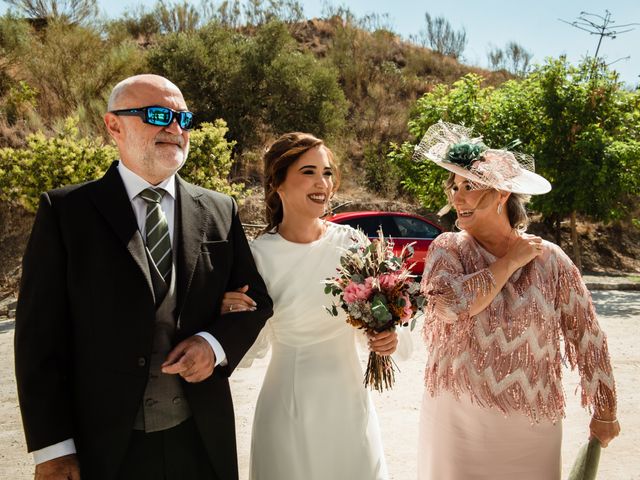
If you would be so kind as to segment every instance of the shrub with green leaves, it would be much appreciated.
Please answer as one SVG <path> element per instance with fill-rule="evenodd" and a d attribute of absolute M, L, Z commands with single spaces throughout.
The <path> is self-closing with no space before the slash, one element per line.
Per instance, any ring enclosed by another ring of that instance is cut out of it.
<path fill-rule="evenodd" d="M 236 141 L 229 141 L 225 139 L 228 129 L 224 120 L 218 119 L 213 123 L 201 123 L 197 129 L 192 131 L 190 139 L 190 151 L 187 161 L 180 171 L 180 175 L 186 180 L 197 185 L 223 193 L 237 198 L 244 193 L 244 183 L 229 183 L 228 178 L 232 165 L 232 152 Z"/>
<path fill-rule="evenodd" d="M 78 118 L 71 117 L 66 120 L 63 127 L 57 135 L 48 139 L 41 131 L 27 137 L 27 147 L 22 149 L 0 148 L 0 199 L 20 202 L 28 211 L 36 211 L 39 197 L 42 192 L 70 184 L 79 183 L 100 177 L 106 170 L 112 161 L 118 158 L 117 150 L 111 146 L 104 146 L 101 139 L 81 137 L 77 128 Z"/>
<path fill-rule="evenodd" d="M 101 177 L 112 162 L 118 158 L 118 150 L 113 146 L 104 144 L 101 138 L 90 138 L 81 136 L 78 129 L 78 120 L 76 116 L 67 119 L 59 132 L 53 137 L 48 138 L 41 132 L 30 135 L 27 140 L 27 147 L 22 149 L 4 148 L 0 150 L 0 200 L 20 202 L 28 211 L 36 211 L 39 197 L 42 192 L 68 185 L 80 183 Z M 230 184 L 227 180 L 232 164 L 231 154 L 235 142 L 229 142 L 224 138 L 227 130 L 224 120 L 217 120 L 214 124 L 205 123 L 192 132 L 190 153 L 187 161 L 180 173 L 187 181 L 237 197 L 244 192 L 244 184 Z"/>
<path fill-rule="evenodd" d="M 364 174 L 365 186 L 370 192 L 374 192 L 389 197 L 393 197 L 397 195 L 400 189 L 400 179 L 397 165 L 387 159 L 387 152 L 379 147 L 370 146 L 365 149 L 364 156 Z"/>
<path fill-rule="evenodd" d="M 443 205 L 442 180 L 447 173 L 430 162 L 418 163 L 411 161 L 414 148 L 429 127 L 440 119 L 472 127 L 475 133 L 483 136 L 488 146 L 502 148 L 517 138 L 523 143 L 518 148 L 536 158 L 536 170 L 551 182 L 553 189 L 549 194 L 533 197 L 532 208 L 548 218 L 563 219 L 572 214 L 579 213 L 603 221 L 622 218 L 629 214 L 640 183 L 636 174 L 639 168 L 638 145 L 640 138 L 640 93 L 624 90 L 615 73 L 604 65 L 587 60 L 578 65 L 572 65 L 564 58 L 547 60 L 523 80 L 511 80 L 496 88 L 484 86 L 482 77 L 470 73 L 451 86 L 439 85 L 419 99 L 407 126 L 415 140 L 399 145 L 393 145 L 389 157 L 401 170 L 404 187 L 419 198 L 426 208 L 435 209 Z"/>
<path fill-rule="evenodd" d="M 196 32 L 182 32 L 164 36 L 149 52 L 148 60 L 151 70 L 170 79 L 180 87 L 190 108 L 205 122 L 223 117 L 228 123 L 231 138 L 237 141 L 241 151 L 261 142 L 271 133 L 278 134 L 293 130 L 307 131 L 324 138 L 339 134 L 344 125 L 347 108 L 347 102 L 340 87 L 336 69 L 327 62 L 318 61 L 310 52 L 301 52 L 284 24 L 274 20 L 257 28 L 252 35 L 230 30 L 217 23 L 211 23 Z"/>

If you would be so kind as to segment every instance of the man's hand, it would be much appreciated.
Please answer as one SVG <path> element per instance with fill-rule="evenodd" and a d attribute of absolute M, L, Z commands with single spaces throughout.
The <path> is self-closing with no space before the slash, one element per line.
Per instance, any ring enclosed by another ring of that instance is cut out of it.
<path fill-rule="evenodd" d="M 187 382 L 193 383 L 202 381 L 209 377 L 213 372 L 215 365 L 215 355 L 209 343 L 202 337 L 198 335 L 194 335 L 180 342 L 168 355 L 166 360 L 162 365 L 162 372 L 166 374 L 178 374 L 184 378 Z"/>
<path fill-rule="evenodd" d="M 34 479 L 37 480 L 80 480 L 80 469 L 76 454 L 65 455 L 36 465 Z"/>

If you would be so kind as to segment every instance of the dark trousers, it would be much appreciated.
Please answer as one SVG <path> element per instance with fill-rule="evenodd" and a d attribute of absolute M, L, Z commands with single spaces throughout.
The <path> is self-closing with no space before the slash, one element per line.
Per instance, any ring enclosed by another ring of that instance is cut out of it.
<path fill-rule="evenodd" d="M 119 480 L 219 480 L 214 471 L 192 417 L 176 427 L 162 431 L 150 433 L 134 430 L 127 451 L 119 476 Z"/>

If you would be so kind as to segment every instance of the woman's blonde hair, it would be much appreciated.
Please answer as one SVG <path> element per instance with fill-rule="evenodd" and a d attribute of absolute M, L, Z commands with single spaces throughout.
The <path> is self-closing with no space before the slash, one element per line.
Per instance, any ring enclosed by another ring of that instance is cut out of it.
<path fill-rule="evenodd" d="M 526 204 L 530 201 L 531 195 L 520 194 L 511 192 L 506 203 L 506 210 L 511 227 L 523 232 L 526 231 L 529 224 L 529 219 L 526 208 Z M 444 184 L 444 188 L 446 192 L 450 192 L 454 185 L 455 173 L 451 172 Z M 442 216 L 451 210 L 452 206 L 450 195 L 447 193 L 448 201 L 447 205 L 438 212 L 438 215 Z"/>

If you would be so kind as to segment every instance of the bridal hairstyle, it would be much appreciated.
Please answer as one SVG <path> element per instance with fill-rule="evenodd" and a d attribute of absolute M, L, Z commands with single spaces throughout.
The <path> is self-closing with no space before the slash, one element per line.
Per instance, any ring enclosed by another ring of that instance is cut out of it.
<path fill-rule="evenodd" d="M 267 148 L 263 156 L 264 166 L 264 184 L 267 226 L 262 233 L 277 232 L 279 224 L 283 221 L 283 206 L 277 190 L 281 184 L 285 181 L 288 169 L 293 164 L 305 153 L 315 147 L 322 146 L 327 153 L 334 176 L 334 184 L 332 194 L 337 190 L 340 182 L 340 174 L 332 152 L 323 141 L 308 133 L 292 132 L 283 135 Z"/>

